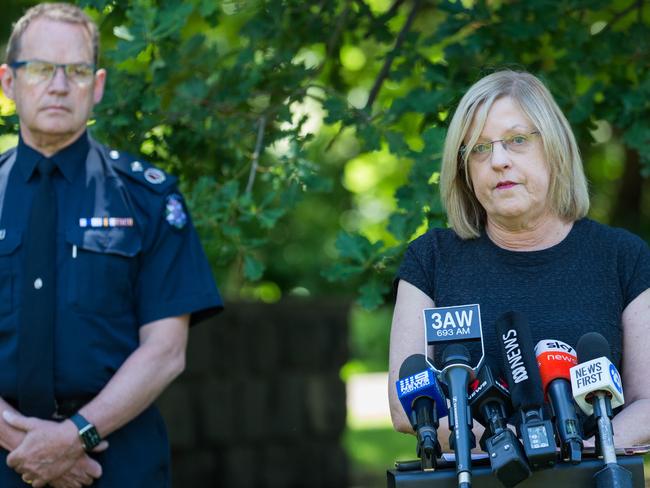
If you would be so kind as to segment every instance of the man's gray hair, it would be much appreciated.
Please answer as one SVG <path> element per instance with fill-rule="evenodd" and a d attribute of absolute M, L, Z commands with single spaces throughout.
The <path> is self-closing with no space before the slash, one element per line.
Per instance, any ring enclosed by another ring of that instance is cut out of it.
<path fill-rule="evenodd" d="M 92 41 L 93 58 L 93 62 L 96 66 L 98 62 L 99 42 L 99 37 L 98 28 L 96 24 L 83 10 L 76 6 L 68 3 L 41 3 L 27 10 L 23 16 L 14 24 L 7 46 L 6 55 L 6 63 L 11 63 L 17 61 L 19 55 L 21 38 L 31 22 L 37 19 L 44 19 L 81 25 L 86 29 Z"/>

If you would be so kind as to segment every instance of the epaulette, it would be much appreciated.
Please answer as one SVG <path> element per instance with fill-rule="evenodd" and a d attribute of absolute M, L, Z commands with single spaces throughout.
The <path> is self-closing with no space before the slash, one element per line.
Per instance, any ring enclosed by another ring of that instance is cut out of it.
<path fill-rule="evenodd" d="M 15 153 L 17 147 L 13 147 L 4 152 L 0 154 L 0 166 L 1 166 L 9 159 L 11 155 Z"/>
<path fill-rule="evenodd" d="M 177 183 L 177 177 L 169 174 L 149 163 L 143 160 L 140 160 L 125 152 L 122 152 L 101 146 L 106 158 L 117 171 L 157 193 L 165 193 Z"/>

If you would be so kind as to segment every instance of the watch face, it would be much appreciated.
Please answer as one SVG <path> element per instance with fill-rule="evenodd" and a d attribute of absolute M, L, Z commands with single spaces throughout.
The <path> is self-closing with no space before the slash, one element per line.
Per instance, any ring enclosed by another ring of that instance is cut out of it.
<path fill-rule="evenodd" d="M 95 427 L 91 423 L 84 431 L 80 433 L 82 439 L 86 450 L 91 450 L 97 446 L 101 442 L 101 438 L 98 433 Z"/>

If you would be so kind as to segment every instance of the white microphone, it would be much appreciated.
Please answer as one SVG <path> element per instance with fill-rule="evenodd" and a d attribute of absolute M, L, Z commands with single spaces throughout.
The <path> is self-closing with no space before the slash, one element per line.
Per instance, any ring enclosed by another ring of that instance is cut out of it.
<path fill-rule="evenodd" d="M 620 375 L 615 366 L 607 357 L 603 356 L 578 364 L 570 369 L 572 391 L 574 399 L 583 412 L 587 415 L 592 415 L 594 411 L 593 403 L 595 394 L 601 392 L 607 395 L 610 399 L 612 409 L 624 404 L 624 397 L 621 379 Z"/>
<path fill-rule="evenodd" d="M 580 408 L 588 415 L 594 415 L 598 424 L 598 433 L 597 444 L 600 448 L 605 465 L 601 470 L 594 474 L 596 488 L 607 488 L 611 487 L 632 488 L 632 476 L 628 470 L 617 464 L 611 419 L 613 415 L 613 408 L 622 405 L 624 401 L 623 390 L 620 375 L 609 358 L 611 351 L 608 343 L 602 335 L 595 332 L 590 332 L 581 337 L 576 347 L 580 363 L 570 369 L 573 396 Z"/>

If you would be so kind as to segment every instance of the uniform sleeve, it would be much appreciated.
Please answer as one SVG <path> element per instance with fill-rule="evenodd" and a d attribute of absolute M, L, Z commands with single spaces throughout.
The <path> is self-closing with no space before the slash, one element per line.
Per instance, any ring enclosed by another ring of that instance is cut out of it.
<path fill-rule="evenodd" d="M 163 199 L 151 226 L 152 236 L 147 236 L 141 258 L 136 288 L 137 314 L 139 323 L 143 325 L 156 320 L 191 313 L 190 324 L 195 324 L 223 310 L 223 305 L 209 265 L 181 196 L 177 191 L 168 195 Z"/>
<path fill-rule="evenodd" d="M 394 292 L 396 293 L 399 280 L 404 280 L 415 286 L 427 295 L 433 300 L 434 294 L 434 255 L 435 251 L 433 233 L 430 231 L 411 242 L 399 267 L 394 282 Z"/>
<path fill-rule="evenodd" d="M 650 288 L 650 248 L 647 243 L 637 236 L 629 234 L 629 239 L 623 247 L 623 252 L 619 255 L 622 262 L 622 285 L 624 300 L 624 308 L 637 297 L 646 290 Z"/>

